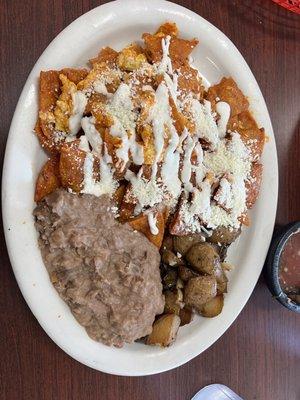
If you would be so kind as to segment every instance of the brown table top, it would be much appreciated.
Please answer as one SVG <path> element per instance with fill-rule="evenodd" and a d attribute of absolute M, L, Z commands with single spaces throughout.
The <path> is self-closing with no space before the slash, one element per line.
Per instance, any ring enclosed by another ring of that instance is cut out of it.
<path fill-rule="evenodd" d="M 185 365 L 169 372 L 149 377 L 133 378 L 111 376 L 93 370 L 80 364 L 69 357 L 50 340 L 32 315 L 21 294 L 14 278 L 6 250 L 2 232 L 1 247 L 0 314 L 1 318 L 0 337 L 0 398 L 5 400 L 24 399 L 71 400 L 106 399 L 142 400 L 162 399 L 182 400 L 189 399 L 198 390 L 209 383 L 221 383 L 229 386 L 247 400 L 295 400 L 300 398 L 300 316 L 285 309 L 272 299 L 262 279 L 258 283 L 247 305 L 230 329 L 208 350 Z M 277 142 L 279 160 L 280 186 L 277 223 L 281 224 L 300 219 L 300 133 L 299 126 L 300 82 L 300 17 L 276 5 L 270 0 L 182 0 L 177 2 L 198 13 L 223 31 L 237 46 L 250 66 L 263 92 L 272 120 Z M 0 0 L 1 73 L 0 77 L 1 133 L 0 137 L 1 161 L 3 159 L 7 134 L 16 103 L 28 74 L 42 51 L 59 32 L 77 17 L 105 1 L 79 0 Z"/>

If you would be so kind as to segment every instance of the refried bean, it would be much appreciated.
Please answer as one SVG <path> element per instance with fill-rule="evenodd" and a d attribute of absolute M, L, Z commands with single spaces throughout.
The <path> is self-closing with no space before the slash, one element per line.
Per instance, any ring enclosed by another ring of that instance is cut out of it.
<path fill-rule="evenodd" d="M 129 224 L 121 224 L 116 220 L 112 211 L 112 202 L 108 196 L 97 197 L 90 195 L 75 195 L 60 188 L 45 198 L 35 209 L 36 226 L 39 233 L 39 244 L 44 262 L 52 282 L 62 299 L 67 303 L 78 322 L 83 325 L 91 339 L 119 347 L 132 342 L 151 333 L 155 316 L 162 313 L 164 308 L 164 299 L 159 269 L 160 259 L 159 251 L 143 234 L 133 230 Z"/>

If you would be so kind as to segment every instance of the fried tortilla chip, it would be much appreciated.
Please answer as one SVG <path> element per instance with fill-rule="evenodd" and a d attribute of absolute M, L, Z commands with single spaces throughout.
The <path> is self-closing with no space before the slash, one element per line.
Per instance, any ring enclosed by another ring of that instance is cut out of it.
<path fill-rule="evenodd" d="M 36 134 L 43 149 L 47 151 L 50 154 L 57 154 L 58 152 L 58 147 L 51 137 L 50 138 L 46 136 L 45 135 L 40 126 L 40 122 L 39 119 L 38 119 L 35 126 L 34 131 Z"/>
<path fill-rule="evenodd" d="M 224 78 L 217 84 L 209 88 L 206 96 L 207 100 L 211 102 L 213 110 L 215 109 L 215 105 L 217 101 L 223 101 L 229 104 L 231 109 L 231 117 L 241 113 L 242 112 L 247 111 L 249 107 L 249 103 L 247 99 L 238 87 L 235 81 L 230 77 L 228 78 Z"/>
<path fill-rule="evenodd" d="M 169 99 L 169 103 L 171 108 L 171 114 L 173 122 L 177 132 L 180 134 L 182 133 L 184 129 L 187 125 L 187 121 L 185 116 L 180 112 L 176 106 L 174 101 L 173 98 L 170 97 Z"/>
<path fill-rule="evenodd" d="M 61 180 L 62 186 L 71 190 L 78 193 L 82 188 L 83 181 L 84 177 L 83 167 L 86 155 L 86 153 L 78 148 L 80 141 L 76 140 L 72 142 L 65 142 L 61 147 L 60 160 L 59 165 L 59 169 Z"/>
<path fill-rule="evenodd" d="M 113 49 L 109 47 L 105 47 L 101 49 L 97 57 L 93 58 L 89 60 L 93 67 L 96 64 L 102 63 L 106 63 L 110 65 L 114 65 L 116 63 L 118 55 L 118 52 Z"/>
<path fill-rule="evenodd" d="M 241 136 L 241 138 L 246 146 L 250 151 L 253 160 L 256 161 L 261 157 L 263 150 L 265 142 L 265 136 L 264 129 L 259 129 L 257 124 L 251 113 L 247 110 L 230 119 L 228 126 L 228 129 L 231 129 L 233 131 L 237 131 Z"/>
<path fill-rule="evenodd" d="M 64 75 L 70 81 L 76 84 L 83 79 L 87 75 L 88 71 L 84 69 L 72 69 L 66 68 L 60 71 L 56 71 L 52 70 L 48 71 L 41 71 L 40 76 L 39 106 L 39 122 L 36 126 L 35 130 L 42 146 L 48 151 L 52 153 L 58 151 L 60 146 L 60 138 L 54 133 L 55 119 L 54 110 L 57 101 L 61 93 L 61 88 L 60 74 Z"/>
<path fill-rule="evenodd" d="M 256 162 L 252 164 L 250 175 L 250 179 L 246 182 L 246 205 L 248 209 L 252 208 L 258 197 L 260 189 L 262 178 L 262 174 L 263 168 L 262 164 Z"/>
<path fill-rule="evenodd" d="M 136 205 L 136 201 L 132 198 L 131 193 L 132 187 L 130 183 L 125 187 L 124 194 L 121 201 L 119 215 L 120 213 L 120 220 L 121 222 L 125 222 L 127 221 L 134 216 L 134 212 Z"/>
<path fill-rule="evenodd" d="M 198 43 L 198 39 L 187 40 L 178 38 L 165 33 L 166 29 L 159 29 L 156 34 L 145 33 L 142 35 L 145 45 L 145 50 L 148 60 L 154 63 L 161 62 L 163 54 L 162 45 L 162 39 L 169 35 L 171 37 L 170 41 L 169 54 L 172 61 L 173 68 L 175 69 L 187 63 L 188 57 L 192 51 Z"/>
<path fill-rule="evenodd" d="M 164 233 L 165 227 L 165 223 L 164 214 L 161 212 L 157 212 L 155 213 L 156 221 L 156 225 L 158 229 L 158 233 L 157 235 L 153 235 L 150 230 L 148 219 L 147 215 L 143 214 L 140 215 L 128 221 L 132 228 L 142 233 L 147 237 L 149 241 L 155 245 L 156 247 L 160 248 L 163 240 Z"/>
<path fill-rule="evenodd" d="M 59 155 L 52 155 L 43 166 L 38 176 L 36 183 L 35 193 L 34 197 L 34 201 L 37 202 L 41 201 L 44 197 L 50 194 L 55 190 L 61 186 L 59 171 Z"/>
<path fill-rule="evenodd" d="M 182 66 L 176 71 L 178 74 L 178 87 L 180 95 L 179 98 L 183 98 L 190 93 L 194 93 L 198 100 L 202 100 L 204 93 L 204 87 L 202 84 L 202 80 L 198 73 L 198 71 L 187 64 Z"/>
<path fill-rule="evenodd" d="M 166 22 L 160 26 L 157 31 L 156 34 L 162 34 L 166 36 L 168 35 L 177 37 L 179 32 L 176 23 L 172 22 Z"/>
<path fill-rule="evenodd" d="M 113 196 L 113 198 L 118 208 L 120 209 L 122 202 L 123 199 L 125 194 L 126 189 L 126 185 L 125 184 L 121 184 L 116 190 Z"/>

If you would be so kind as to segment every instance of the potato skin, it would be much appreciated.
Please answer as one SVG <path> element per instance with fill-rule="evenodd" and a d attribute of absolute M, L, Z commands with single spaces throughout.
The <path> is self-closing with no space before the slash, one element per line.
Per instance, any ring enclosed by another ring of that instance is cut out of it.
<path fill-rule="evenodd" d="M 193 317 L 193 312 L 191 308 L 185 307 L 180 310 L 179 315 L 181 321 L 180 326 L 183 326 L 190 323 L 192 321 Z"/>
<path fill-rule="evenodd" d="M 168 290 L 164 292 L 165 298 L 165 307 L 164 312 L 166 313 L 170 313 L 178 315 L 180 314 L 180 311 L 183 306 L 182 299 L 183 301 L 183 295 L 181 290 L 180 289 L 176 289 L 174 290 Z"/>
<path fill-rule="evenodd" d="M 166 290 L 174 288 L 176 286 L 178 275 L 176 269 L 172 268 L 172 269 L 170 268 L 163 277 L 162 281 L 164 290 Z"/>
<path fill-rule="evenodd" d="M 189 249 L 185 256 L 188 262 L 195 271 L 206 274 L 213 275 L 217 266 L 220 264 L 220 259 L 218 254 L 215 249 L 211 244 L 207 243 L 196 243 Z"/>
<path fill-rule="evenodd" d="M 165 314 L 160 317 L 155 321 L 153 325 L 153 329 L 151 333 L 146 340 L 146 345 L 158 345 L 164 347 L 166 347 L 173 343 L 176 337 L 180 324 L 180 316 L 173 314 Z"/>
<path fill-rule="evenodd" d="M 162 262 L 172 267 L 179 267 L 177 266 L 183 264 L 183 260 L 175 255 L 172 251 L 168 250 L 163 250 L 162 253 Z"/>
<path fill-rule="evenodd" d="M 228 279 L 221 265 L 221 264 L 216 268 L 215 275 L 217 282 L 217 290 L 218 294 L 228 293 L 227 292 L 227 287 Z"/>
<path fill-rule="evenodd" d="M 184 265 L 179 265 L 178 270 L 178 274 L 181 280 L 185 282 L 186 282 L 191 278 L 197 276 L 197 274 L 195 272 Z"/>
<path fill-rule="evenodd" d="M 217 292 L 217 283 L 216 279 L 212 276 L 199 276 L 190 279 L 187 283 L 185 287 L 184 294 L 184 301 L 186 305 L 195 309 L 201 314 L 202 306 L 216 296 Z"/>
<path fill-rule="evenodd" d="M 217 244 L 225 245 L 229 245 L 235 241 L 239 235 L 240 235 L 241 231 L 240 229 L 234 229 L 230 230 L 227 228 L 223 226 L 222 226 L 215 229 L 212 234 L 207 240 L 212 243 Z"/>
<path fill-rule="evenodd" d="M 164 237 L 161 248 L 162 251 L 166 250 L 173 251 L 173 238 L 170 236 L 164 236 Z"/>
<path fill-rule="evenodd" d="M 216 296 L 202 306 L 201 309 L 200 314 L 205 317 L 211 318 L 216 316 L 220 314 L 222 311 L 224 303 L 224 298 L 223 294 L 221 294 Z"/>
<path fill-rule="evenodd" d="M 179 253 L 183 255 L 187 254 L 186 253 L 190 248 L 190 247 L 196 243 L 203 242 L 205 237 L 201 234 L 193 234 L 195 235 L 181 236 L 174 236 L 173 239 L 174 250 Z"/>

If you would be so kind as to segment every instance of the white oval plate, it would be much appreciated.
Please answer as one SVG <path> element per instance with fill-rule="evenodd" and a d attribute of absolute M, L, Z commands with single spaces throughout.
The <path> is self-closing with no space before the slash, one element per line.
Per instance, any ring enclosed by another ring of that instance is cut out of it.
<path fill-rule="evenodd" d="M 215 27 L 196 14 L 178 5 L 160 0 L 120 0 L 96 8 L 77 19 L 55 38 L 38 60 L 26 82 L 18 103 L 11 126 L 7 144 L 3 174 L 3 215 L 6 240 L 11 262 L 20 288 L 27 303 L 43 328 L 58 346 L 78 361 L 98 370 L 114 374 L 135 376 L 152 374 L 171 369 L 184 363 L 201 353 L 215 342 L 233 322 L 243 308 L 255 286 L 263 265 L 272 234 L 276 209 L 278 184 L 277 179 L 277 160 L 274 136 L 267 108 L 257 83 L 244 59 L 229 39 Z M 183 37 L 197 37 L 201 42 L 193 54 L 195 64 L 209 83 L 218 82 L 222 76 L 232 76 L 250 100 L 251 107 L 260 125 L 264 126 L 270 139 L 263 154 L 264 174 L 260 197 L 251 215 L 252 224 L 231 250 L 230 261 L 237 267 L 230 277 L 229 292 L 226 296 L 224 309 L 221 315 L 213 319 L 196 318 L 192 323 L 180 329 L 176 342 L 169 348 L 151 347 L 136 343 L 120 349 L 107 347 L 90 339 L 83 328 L 76 322 L 65 303 L 61 300 L 50 282 L 39 251 L 32 213 L 34 206 L 33 198 L 35 182 L 38 172 L 46 157 L 33 133 L 38 107 L 38 79 L 40 70 L 57 69 L 68 66 L 81 66 L 85 61 L 96 55 L 101 47 L 107 45 L 117 49 L 140 38 L 142 33 L 155 31 L 160 24 L 167 20 L 176 22 Z"/>

